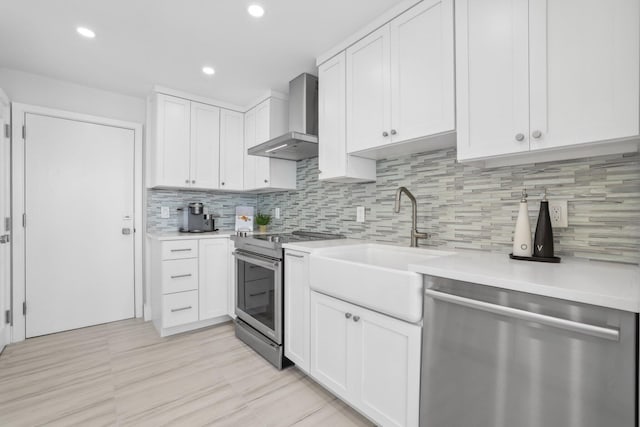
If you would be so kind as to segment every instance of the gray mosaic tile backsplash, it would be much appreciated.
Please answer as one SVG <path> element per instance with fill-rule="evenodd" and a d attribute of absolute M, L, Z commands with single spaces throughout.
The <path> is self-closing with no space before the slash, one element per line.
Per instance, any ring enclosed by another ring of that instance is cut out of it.
<path fill-rule="evenodd" d="M 187 206 L 191 202 L 202 202 L 209 212 L 220 217 L 216 219 L 216 228 L 231 230 L 235 228 L 235 206 L 251 206 L 257 208 L 257 195 L 228 193 L 215 193 L 200 191 L 168 190 L 152 189 L 147 192 L 147 232 L 158 232 L 177 231 L 180 225 L 180 220 L 178 208 Z M 170 208 L 170 219 L 161 219 L 161 206 L 166 206 Z"/>
<path fill-rule="evenodd" d="M 535 228 L 541 192 L 547 187 L 550 199 L 568 200 L 569 228 L 554 230 L 556 253 L 560 255 L 633 263 L 640 263 L 640 154 L 606 156 L 593 158 L 497 168 L 486 168 L 456 163 L 455 148 L 377 162 L 378 182 L 367 184 L 343 184 L 319 182 L 317 158 L 298 162 L 298 191 L 258 195 L 257 203 L 263 213 L 273 213 L 273 208 L 280 207 L 283 215 L 270 226 L 274 231 L 300 229 L 342 233 L 350 237 L 402 244 L 409 244 L 411 217 L 411 203 L 403 196 L 400 214 L 393 214 L 395 189 L 405 185 L 418 199 L 418 228 L 431 234 L 431 238 L 420 243 L 424 246 L 477 249 L 510 253 L 521 188 L 526 187 L 530 195 L 529 203 L 531 226 Z M 355 222 L 357 205 L 366 207 L 366 222 Z"/>

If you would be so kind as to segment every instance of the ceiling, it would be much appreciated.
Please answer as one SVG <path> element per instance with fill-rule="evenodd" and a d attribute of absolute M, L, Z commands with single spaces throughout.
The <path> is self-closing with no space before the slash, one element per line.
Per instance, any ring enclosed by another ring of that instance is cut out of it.
<path fill-rule="evenodd" d="M 302 72 L 316 72 L 314 59 L 402 0 L 241 0 L 0 0 L 0 66 L 43 75 L 84 85 L 140 97 L 145 96 L 155 84 L 245 106 L 270 89 L 287 92 L 288 81 Z M 262 4 L 267 12 L 258 20 L 248 15 L 247 6 L 252 3 Z M 85 26 L 95 31 L 96 39 L 85 39 L 76 33 L 77 26 Z M 201 70 L 206 64 L 216 69 L 215 76 L 205 76 Z"/>

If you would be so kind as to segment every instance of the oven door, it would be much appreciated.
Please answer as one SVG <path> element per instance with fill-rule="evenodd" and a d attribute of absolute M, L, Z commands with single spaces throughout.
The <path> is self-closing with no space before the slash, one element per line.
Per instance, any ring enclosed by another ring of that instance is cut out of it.
<path fill-rule="evenodd" d="M 235 313 L 239 318 L 278 344 L 282 344 L 282 261 L 243 251 L 235 250 L 237 278 L 236 301 Z"/>

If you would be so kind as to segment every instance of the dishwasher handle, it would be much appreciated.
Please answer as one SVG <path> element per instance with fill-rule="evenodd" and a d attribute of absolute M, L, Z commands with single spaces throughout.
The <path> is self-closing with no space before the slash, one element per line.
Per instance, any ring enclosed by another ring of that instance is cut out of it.
<path fill-rule="evenodd" d="M 567 330 L 613 341 L 619 341 L 620 337 L 620 333 L 619 329 L 608 328 L 574 321 L 505 306 L 463 297 L 443 292 L 427 289 L 424 293 L 431 298 L 487 312 L 537 323 L 548 326 Z"/>

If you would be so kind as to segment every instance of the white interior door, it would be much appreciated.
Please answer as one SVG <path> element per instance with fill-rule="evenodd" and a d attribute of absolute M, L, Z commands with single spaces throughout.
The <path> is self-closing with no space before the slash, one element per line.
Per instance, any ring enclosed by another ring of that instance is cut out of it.
<path fill-rule="evenodd" d="M 25 231 L 26 289 L 26 336 L 30 337 L 134 317 L 134 248 L 133 225 L 134 199 L 134 130 L 27 113 L 25 117 L 26 130 L 25 147 L 25 201 L 26 223 Z"/>
<path fill-rule="evenodd" d="M 10 218 L 10 140 L 8 134 L 5 130 L 10 122 L 10 115 L 9 102 L 0 89 L 0 204 L 0 353 L 10 340 L 10 325 L 6 322 L 5 311 L 10 309 L 10 230 L 4 218 Z"/>

